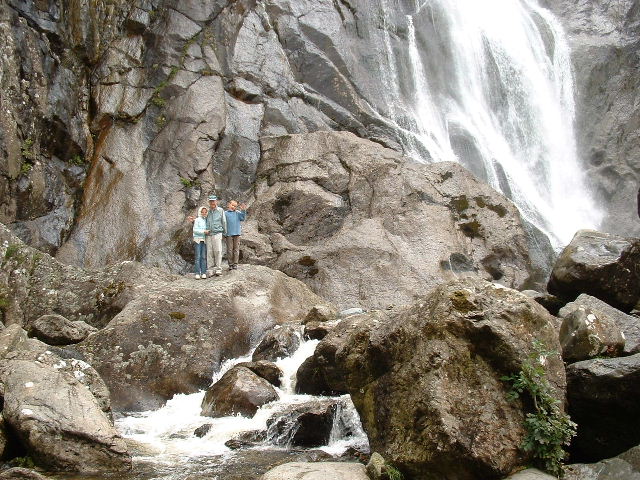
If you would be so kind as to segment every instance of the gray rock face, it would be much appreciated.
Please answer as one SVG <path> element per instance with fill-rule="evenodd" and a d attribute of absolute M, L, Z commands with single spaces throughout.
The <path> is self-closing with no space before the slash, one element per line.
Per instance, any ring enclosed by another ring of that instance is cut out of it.
<path fill-rule="evenodd" d="M 85 339 L 88 335 L 98 330 L 82 321 L 71 322 L 61 315 L 44 315 L 27 324 L 27 330 L 30 335 L 36 337 L 42 341 L 51 345 L 67 345 L 77 343 Z"/>
<path fill-rule="evenodd" d="M 243 367 L 235 367 L 230 370 L 217 382 L 207 390 L 201 406 L 201 416 L 220 417 L 239 414 L 243 416 L 252 417 L 261 405 L 277 400 L 279 396 L 271 384 L 248 369 Z"/>
<path fill-rule="evenodd" d="M 442 163 L 425 166 L 413 164 L 390 150 L 345 132 L 320 133 L 262 139 L 263 156 L 257 170 L 258 180 L 243 240 L 243 256 L 251 261 L 265 263 L 303 281 L 317 293 L 335 302 L 340 309 L 357 305 L 379 307 L 409 302 L 443 280 L 471 273 L 516 288 L 522 288 L 540 281 L 549 267 L 549 250 L 539 251 L 529 244 L 519 213 L 511 203 L 456 164 Z"/>
<path fill-rule="evenodd" d="M 560 316 L 565 316 L 581 307 L 587 308 L 594 312 L 601 318 L 607 317 L 614 321 L 625 337 L 624 354 L 629 355 L 640 353 L 640 319 L 632 315 L 628 315 L 600 300 L 594 297 L 582 293 L 576 300 L 565 305 L 560 311 Z"/>
<path fill-rule="evenodd" d="M 600 228 L 604 231 L 626 236 L 640 236 L 640 226 L 638 222 L 636 199 L 640 177 L 640 133 L 638 129 L 640 90 L 640 79 L 637 74 L 640 64 L 637 52 L 640 47 L 640 23 L 638 19 L 638 6 L 635 0 L 595 1 L 550 0 L 543 2 L 557 15 L 567 31 L 572 50 L 572 57 L 576 81 L 576 122 L 577 144 L 581 156 L 586 162 L 589 179 L 599 196 L 598 205 L 604 206 L 604 222 Z"/>
<path fill-rule="evenodd" d="M 149 287 L 138 297 L 131 301 L 106 327 L 75 346 L 101 374 L 110 389 L 114 408 L 118 410 L 142 410 L 159 407 L 176 393 L 192 393 L 209 385 L 214 371 L 224 360 L 246 354 L 265 332 L 277 325 L 300 320 L 312 306 L 323 301 L 302 283 L 283 274 L 265 267 L 248 266 L 229 276 L 201 281 L 185 278 L 169 284 Z"/>
<path fill-rule="evenodd" d="M 567 390 L 569 410 L 572 420 L 578 424 L 577 436 L 573 439 L 570 449 L 572 462 L 592 462 L 615 456 L 640 443 L 640 413 L 637 399 L 640 394 L 638 390 L 640 383 L 640 353 L 628 357 L 588 360 L 572 364 L 567 369 Z"/>
<path fill-rule="evenodd" d="M 475 279 L 464 279 L 440 286 L 408 308 L 395 313 L 375 312 L 345 319 L 317 346 L 314 357 L 323 380 L 330 388 L 349 392 L 359 413 L 372 448 L 412 478 L 423 479 L 445 476 L 460 478 L 490 478 L 502 476 L 528 461 L 519 449 L 524 435 L 522 405 L 506 401 L 506 385 L 500 380 L 502 376 L 519 370 L 526 357 L 531 354 L 533 338 L 543 341 L 550 350 L 559 350 L 554 320 L 543 307 L 519 292 Z M 557 356 L 548 357 L 545 366 L 548 378 L 560 401 L 564 400 L 565 382 L 563 361 Z"/>
<path fill-rule="evenodd" d="M 567 297 L 572 299 L 583 293 L 596 297 L 615 307 L 625 311 L 630 311 L 640 299 L 640 242 L 636 239 L 628 239 L 609 234 L 588 230 L 580 230 L 574 237 L 569 245 L 564 249 L 554 265 L 548 285 L 549 292 Z"/>
<path fill-rule="evenodd" d="M 252 356 L 252 361 L 255 362 L 262 360 L 275 361 L 279 358 L 288 357 L 296 351 L 300 344 L 300 335 L 298 326 L 286 325 L 275 329 L 267 333 L 256 348 Z"/>
<path fill-rule="evenodd" d="M 0 188 L 0 218 L 31 244 L 45 247 L 65 262 L 94 267 L 130 258 L 182 272 L 192 260 L 186 214 L 212 190 L 227 198 L 248 195 L 256 176 L 261 137 L 333 130 L 347 131 L 399 151 L 411 149 L 403 126 L 413 122 L 396 95 L 389 93 L 388 76 L 395 54 L 408 51 L 407 14 L 415 12 L 414 1 L 401 1 L 392 8 L 384 1 L 283 0 L 233 2 L 190 0 L 151 0 L 138 4 L 122 1 L 82 5 L 73 15 L 61 15 L 59 5 L 51 0 L 34 3 L 13 0 L 2 6 L 0 27 L 8 47 L 2 61 L 7 81 L 2 84 L 7 106 L 0 114 L 2 129 L 0 167 L 4 173 Z M 450 89 L 449 70 L 439 64 L 452 64 L 449 53 L 443 51 L 424 61 L 432 76 L 434 98 Z M 486 173 L 464 131 L 449 138 L 460 159 L 480 176 Z M 475 265 L 465 252 L 450 252 L 460 254 L 444 260 L 456 271 Z M 408 71 L 397 72 L 399 90 L 415 91 L 415 80 Z M 425 27 L 416 40 L 423 45 L 437 45 L 442 38 Z M 433 23 L 439 12 L 425 10 L 415 19 Z M 499 272 L 501 261 L 493 257 L 486 260 L 489 269 Z M 420 157 L 429 160 L 433 156 L 418 145 Z M 410 69 L 405 56 L 401 70 Z M 475 225 L 471 219 L 467 228 L 474 232 Z"/>
<path fill-rule="evenodd" d="M 540 471 L 540 470 L 530 468 L 510 476 L 505 479 L 508 480 L 554 480 L 558 477 L 555 477 Z"/>
<path fill-rule="evenodd" d="M 568 465 L 566 470 L 565 479 L 570 480 L 617 480 L 621 479 L 630 480 L 640 480 L 640 447 L 634 447 L 629 450 L 616 457 L 592 464 L 578 464 Z"/>
<path fill-rule="evenodd" d="M 564 360 L 570 363 L 589 359 L 598 356 L 617 357 L 622 353 L 625 343 L 624 337 L 614 320 L 606 316 L 602 316 L 588 308 L 580 306 L 564 316 L 560 332 L 560 341 L 562 348 L 562 355 Z"/>
<path fill-rule="evenodd" d="M 287 480 L 293 478 L 300 480 L 310 480 L 330 478 L 337 480 L 369 480 L 364 465 L 356 463 L 334 462 L 323 462 L 311 463 L 295 462 L 281 465 L 270 470 L 261 477 L 261 480 Z"/>

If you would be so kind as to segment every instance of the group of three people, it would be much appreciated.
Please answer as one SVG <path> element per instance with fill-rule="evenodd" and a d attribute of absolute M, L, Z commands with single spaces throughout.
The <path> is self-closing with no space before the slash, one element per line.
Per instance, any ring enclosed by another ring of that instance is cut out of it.
<path fill-rule="evenodd" d="M 227 258 L 230 270 L 237 269 L 239 258 L 239 244 L 241 232 L 241 223 L 246 219 L 246 205 L 233 200 L 228 202 L 226 211 L 218 205 L 218 199 L 216 195 L 210 195 L 208 199 L 209 207 L 203 206 L 198 209 L 195 218 L 191 216 L 187 218 L 193 222 L 193 240 L 195 244 L 195 279 L 205 278 L 212 275 L 220 275 L 222 271 L 222 238 L 226 237 L 227 253 Z"/>

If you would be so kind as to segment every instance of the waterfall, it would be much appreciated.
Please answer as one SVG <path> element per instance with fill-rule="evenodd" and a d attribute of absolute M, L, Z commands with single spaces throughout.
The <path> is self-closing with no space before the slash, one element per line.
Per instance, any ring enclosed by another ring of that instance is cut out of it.
<path fill-rule="evenodd" d="M 378 8 L 383 18 L 379 23 L 383 45 L 380 72 L 387 106 L 383 114 L 399 133 L 402 146 L 408 155 L 421 162 L 459 161 L 477 176 L 514 201 L 525 218 L 546 233 L 556 247 L 565 245 L 579 228 L 597 228 L 601 216 L 586 186 L 576 150 L 573 129 L 574 116 L 573 81 L 568 44 L 560 25 L 550 12 L 531 0 L 379 0 Z"/>

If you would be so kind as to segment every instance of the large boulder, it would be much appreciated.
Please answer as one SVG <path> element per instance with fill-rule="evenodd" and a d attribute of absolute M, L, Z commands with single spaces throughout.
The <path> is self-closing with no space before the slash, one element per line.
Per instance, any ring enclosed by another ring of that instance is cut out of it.
<path fill-rule="evenodd" d="M 48 477 L 45 477 L 34 470 L 18 467 L 14 467 L 0 472 L 0 480 L 44 480 Z"/>
<path fill-rule="evenodd" d="M 559 351 L 555 321 L 543 307 L 519 292 L 476 279 L 468 278 L 441 285 L 410 307 L 394 313 L 375 312 L 345 319 L 317 346 L 315 354 L 317 369 L 330 390 L 348 390 L 359 413 L 372 450 L 380 452 L 388 461 L 413 478 L 426 479 L 443 477 L 470 478 L 492 478 L 506 475 L 519 465 L 524 465 L 528 460 L 520 447 L 525 434 L 523 404 L 506 400 L 508 387 L 500 378 L 518 371 L 535 354 L 534 339 L 543 342 L 549 350 Z M 557 400 L 564 403 L 565 382 L 564 367 L 559 354 L 546 357 L 544 368 Z"/>
<path fill-rule="evenodd" d="M 126 470 L 132 466 L 125 442 L 120 436 L 92 393 L 81 383 L 68 373 L 46 364 L 27 360 L 9 359 L 0 367 L 0 380 L 5 385 L 3 415 L 7 423 L 19 438 L 24 447 L 37 464 L 48 469 L 66 472 L 93 473 Z"/>
<path fill-rule="evenodd" d="M 36 337 L 42 341 L 51 345 L 65 345 L 77 343 L 83 340 L 89 335 L 98 330 L 82 321 L 71 321 L 60 315 L 53 315 L 44 315 L 28 323 L 26 327 L 29 334 Z"/>
<path fill-rule="evenodd" d="M 578 424 L 577 436 L 573 439 L 570 449 L 572 462 L 593 462 L 615 456 L 640 443 L 640 405 L 637 400 L 640 396 L 640 353 L 627 357 L 587 360 L 567 366 L 567 394 L 571 418 Z"/>
<path fill-rule="evenodd" d="M 607 316 L 601 316 L 596 312 L 587 307 L 580 306 L 570 311 L 561 313 L 563 319 L 559 335 L 562 348 L 562 355 L 564 360 L 569 363 L 589 359 L 598 356 L 617 357 L 622 353 L 625 343 L 625 338 L 615 321 Z"/>
<path fill-rule="evenodd" d="M 279 272 L 261 266 L 247 266 L 233 275 L 202 281 L 184 278 L 167 285 L 147 288 L 143 294 L 130 302 L 106 327 L 75 346 L 100 373 L 110 388 L 114 408 L 120 410 L 142 410 L 159 407 L 176 393 L 192 393 L 209 386 L 213 373 L 224 360 L 246 354 L 264 333 L 275 326 L 301 320 L 313 305 L 324 302 L 302 283 Z"/>
<path fill-rule="evenodd" d="M 565 247 L 554 265 L 548 285 L 550 293 L 574 299 L 582 292 L 598 298 L 619 309 L 628 312 L 640 301 L 640 271 L 637 267 L 640 263 L 640 239 L 629 239 L 610 234 L 589 230 L 580 230 L 574 237 L 569 245 Z"/>
<path fill-rule="evenodd" d="M 288 480 L 294 478 L 300 480 L 332 479 L 337 480 L 369 480 L 364 465 L 357 463 L 335 462 L 319 462 L 315 463 L 293 462 L 281 465 L 270 470 L 261 477 L 261 480 Z"/>
<path fill-rule="evenodd" d="M 251 418 L 261 406 L 278 399 L 279 395 L 270 383 L 247 368 L 236 366 L 224 374 L 222 378 L 210 387 L 205 394 L 201 407 L 202 416 L 220 417 L 240 414 Z"/>
<path fill-rule="evenodd" d="M 581 294 L 576 300 L 565 305 L 559 312 L 560 316 L 567 316 L 572 312 L 580 308 L 590 309 L 594 313 L 600 318 L 608 318 L 607 322 L 612 321 L 616 324 L 623 334 L 625 341 L 623 353 L 629 355 L 640 353 L 640 319 L 635 316 L 629 315 L 613 307 L 599 299 L 586 294 Z"/>
<path fill-rule="evenodd" d="M 499 281 L 507 286 L 520 289 L 534 286 L 545 279 L 550 266 L 552 252 L 545 237 L 533 243 L 515 206 L 496 191 L 479 181 L 459 164 L 445 162 L 427 165 L 416 164 L 390 150 L 346 132 L 318 132 L 313 134 L 263 138 L 262 143 L 263 154 L 257 172 L 258 178 L 242 245 L 243 255 L 252 262 L 265 263 L 305 282 L 312 290 L 343 308 L 357 305 L 380 308 L 393 304 L 410 303 L 427 289 L 462 274 L 475 274 L 481 278 Z"/>

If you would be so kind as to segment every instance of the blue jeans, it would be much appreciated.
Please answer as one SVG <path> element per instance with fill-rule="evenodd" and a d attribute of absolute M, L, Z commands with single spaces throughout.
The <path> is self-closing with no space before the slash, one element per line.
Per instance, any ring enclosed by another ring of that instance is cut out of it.
<path fill-rule="evenodd" d="M 199 242 L 195 244 L 195 274 L 197 275 L 202 274 L 206 274 L 207 266 L 207 259 L 206 242 Z"/>

